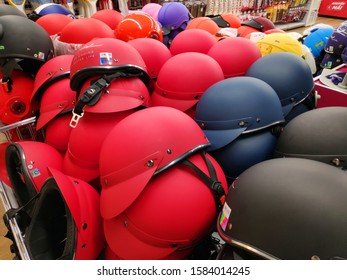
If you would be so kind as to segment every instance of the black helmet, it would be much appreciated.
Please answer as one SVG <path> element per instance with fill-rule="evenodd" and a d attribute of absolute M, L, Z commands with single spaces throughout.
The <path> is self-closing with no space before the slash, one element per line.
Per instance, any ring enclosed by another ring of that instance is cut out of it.
<path fill-rule="evenodd" d="M 17 15 L 22 17 L 27 18 L 27 16 L 17 8 L 7 4 L 0 4 L 0 16 L 11 15 Z"/>
<path fill-rule="evenodd" d="M 328 259 L 347 258 L 347 221 L 346 217 L 347 209 L 346 199 L 347 195 L 347 176 L 345 172 L 339 169 L 320 162 L 307 159 L 295 158 L 278 158 L 268 160 L 254 165 L 242 173 L 229 189 L 224 206 L 219 215 L 217 227 L 219 234 L 229 247 L 227 251 L 223 249 L 219 257 L 230 257 L 230 251 L 234 249 L 236 253 L 242 252 L 252 258 L 294 260 L 317 259 Z"/>
<path fill-rule="evenodd" d="M 38 24 L 25 17 L 14 15 L 5 15 L 0 17 L 0 67 L 3 73 L 3 83 L 10 80 L 12 70 L 19 67 L 22 70 L 32 75 L 35 75 L 40 67 L 48 60 L 53 57 L 53 43 L 48 33 Z"/>
<path fill-rule="evenodd" d="M 279 137 L 274 153 L 274 157 L 294 157 L 305 158 L 319 161 L 346 169 L 347 165 L 347 107 L 325 107 L 309 111 L 299 115 L 293 119 L 284 127 L 282 132 Z"/>

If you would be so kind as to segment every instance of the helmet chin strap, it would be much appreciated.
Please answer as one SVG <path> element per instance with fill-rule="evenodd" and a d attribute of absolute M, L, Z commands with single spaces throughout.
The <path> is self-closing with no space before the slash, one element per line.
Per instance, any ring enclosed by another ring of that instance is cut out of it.
<path fill-rule="evenodd" d="M 112 81 L 112 80 L 120 78 L 125 78 L 138 77 L 142 75 L 141 71 L 134 69 L 127 69 L 130 71 L 122 72 L 117 72 L 113 74 L 109 75 L 105 75 L 94 82 L 88 87 L 84 91 L 78 101 L 76 105 L 72 111 L 73 115 L 69 125 L 74 129 L 78 123 L 80 118 L 85 114 L 83 109 L 85 105 L 91 106 L 95 105 L 101 99 L 102 93 L 105 88 L 108 88 Z"/>
<path fill-rule="evenodd" d="M 219 213 L 222 209 L 225 199 L 226 194 L 224 190 L 220 181 L 218 180 L 215 168 L 211 162 L 207 157 L 205 151 L 204 151 L 200 153 L 204 160 L 208 168 L 209 174 L 209 176 L 203 172 L 200 168 L 187 159 L 180 163 L 182 164 L 191 167 L 195 172 L 202 180 L 206 185 L 208 187 L 209 187 L 213 194 L 216 206 L 217 213 Z"/>

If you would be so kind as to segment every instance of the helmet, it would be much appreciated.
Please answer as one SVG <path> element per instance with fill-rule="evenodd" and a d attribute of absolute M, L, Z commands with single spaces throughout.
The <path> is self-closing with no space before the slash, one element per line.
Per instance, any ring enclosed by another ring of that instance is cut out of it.
<path fill-rule="evenodd" d="M 275 29 L 276 27 L 272 21 L 264 17 L 254 17 L 254 18 L 247 21 L 241 23 L 242 26 L 248 26 L 253 28 L 257 30 L 257 31 L 264 32 L 271 29 Z"/>
<path fill-rule="evenodd" d="M 239 37 L 234 37 L 230 38 L 227 38 L 219 42 L 210 48 L 208 55 L 216 60 L 220 65 L 223 71 L 225 79 L 227 78 L 239 76 L 243 76 L 251 65 L 257 60 L 261 58 L 261 54 L 258 48 L 254 42 L 245 38 Z"/>
<path fill-rule="evenodd" d="M 100 174 L 99 167 L 99 156 L 101 147 L 104 140 L 110 131 L 120 120 L 133 113 L 135 109 L 132 110 L 122 111 L 115 113 L 105 113 L 101 114 L 95 113 L 85 113 L 83 118 L 79 122 L 79 123 L 70 133 L 67 152 L 65 154 L 63 164 L 63 172 L 67 175 L 78 178 L 90 183 L 98 178 Z"/>
<path fill-rule="evenodd" d="M 320 63 L 320 67 L 322 68 L 326 68 L 331 69 L 336 67 L 342 64 L 343 63 L 343 59 L 342 59 L 341 55 L 338 55 L 329 53 L 325 53 Z"/>
<path fill-rule="evenodd" d="M 273 154 L 276 147 L 278 136 L 270 129 L 264 129 L 257 132 L 246 134 L 242 134 L 230 143 L 225 146 L 213 151 L 210 151 L 210 155 L 217 161 L 222 168 L 225 175 L 228 181 L 228 186 L 244 171 L 255 164 L 259 163 L 259 162 L 273 158 Z M 213 143 L 213 137 L 210 142 Z"/>
<path fill-rule="evenodd" d="M 127 42 L 134 47 L 140 54 L 144 61 L 146 65 L 147 71 L 150 78 L 156 80 L 159 72 L 164 63 L 172 56 L 170 50 L 162 43 L 157 40 L 153 40 L 149 38 L 138 38 Z"/>
<path fill-rule="evenodd" d="M 239 17 L 231 13 L 222 13 L 221 15 L 215 16 L 211 18 L 214 22 L 216 22 L 219 27 L 222 28 L 230 27 L 231 28 L 239 28 L 241 25 L 241 21 Z"/>
<path fill-rule="evenodd" d="M 193 18 L 188 24 L 186 28 L 187 29 L 202 29 L 208 32 L 213 35 L 215 35 L 220 29 L 216 22 L 214 22 L 211 18 L 207 17 L 195 17 L 197 18 Z"/>
<path fill-rule="evenodd" d="M 2 83 L 11 84 L 11 73 L 14 68 L 19 65 L 20 68 L 25 72 L 31 75 L 35 75 L 40 67 L 47 61 L 52 58 L 54 53 L 53 46 L 51 39 L 47 32 L 40 26 L 27 18 L 13 15 L 0 16 L 0 44 L 2 47 L 0 51 L 0 65 L 3 74 Z"/>
<path fill-rule="evenodd" d="M 249 256 L 254 259 L 273 259 L 296 260 L 347 258 L 344 246 L 346 239 L 345 231 L 347 227 L 345 217 L 335 213 L 345 213 L 347 209 L 345 198 L 347 194 L 346 183 L 346 173 L 333 167 L 313 160 L 295 158 L 283 158 L 279 159 L 271 159 L 257 164 L 244 171 L 229 189 L 223 209 L 219 215 L 217 227 L 219 234 L 229 247 L 242 256 Z"/>
<path fill-rule="evenodd" d="M 44 184 L 40 192 L 40 196 L 35 204 L 31 222 L 25 232 L 25 244 L 28 249 L 30 258 L 36 260 L 54 260 L 61 259 L 94 260 L 98 258 L 104 246 L 104 238 L 102 226 L 102 220 L 99 213 L 99 195 L 93 187 L 81 180 L 65 175 L 61 171 L 50 168 L 50 177 Z"/>
<path fill-rule="evenodd" d="M 306 112 L 290 121 L 285 127 L 279 137 L 278 143 L 274 155 L 277 157 L 297 157 L 320 161 L 325 163 L 345 169 L 347 168 L 347 151 L 346 147 L 347 133 L 344 127 L 346 126 L 345 122 L 347 114 L 347 107 L 329 107 L 321 108 Z"/>
<path fill-rule="evenodd" d="M 114 32 L 116 38 L 126 42 L 138 38 L 150 38 L 158 40 L 161 42 L 163 41 L 163 34 L 161 28 L 159 24 L 155 19 L 150 16 L 146 14 L 136 13 L 125 16 L 123 20 L 119 22 Z"/>
<path fill-rule="evenodd" d="M 116 10 L 112 9 L 104 9 L 96 11 L 93 15 L 92 13 L 91 18 L 97 19 L 104 22 L 105 23 L 113 30 L 115 30 L 119 22 L 120 22 L 124 19 L 124 15 L 120 12 Z"/>
<path fill-rule="evenodd" d="M 334 30 L 333 31 L 325 46 L 325 52 L 332 54 L 338 55 L 342 55 L 341 54 L 343 50 L 347 45 L 347 21 L 344 21 Z"/>
<path fill-rule="evenodd" d="M 161 5 L 157 3 L 147 3 L 142 7 L 141 11 L 146 13 L 152 17 L 156 20 L 158 20 L 158 15 L 160 8 L 161 10 L 162 5 Z"/>
<path fill-rule="evenodd" d="M 1 3 L 0 6 L 0 16 L 11 15 L 15 15 L 20 16 L 26 18 L 27 16 L 17 8 L 7 4 L 3 3 Z"/>
<path fill-rule="evenodd" d="M 47 32 L 51 37 L 53 40 L 52 36 L 59 34 L 60 34 L 65 26 L 74 20 L 74 19 L 65 15 L 59 14 L 48 14 L 38 18 L 36 21 L 37 24 L 47 31 Z"/>
<path fill-rule="evenodd" d="M 316 59 L 314 57 L 312 53 L 308 47 L 306 45 L 302 44 L 303 53 L 305 58 L 305 60 L 309 66 L 311 70 L 311 73 L 314 77 L 314 75 L 317 71 Z"/>
<path fill-rule="evenodd" d="M 34 141 L 19 141 L 17 142 L 12 142 L 7 146 L 5 155 L 7 172 L 15 195 L 20 205 L 25 205 L 39 192 L 44 182 L 50 175 L 47 167 L 52 167 L 60 170 L 62 169 L 63 157 L 59 152 L 49 145 L 45 143 Z"/>
<path fill-rule="evenodd" d="M 166 33 L 179 28 L 183 30 L 185 29 L 187 25 L 190 20 L 190 16 L 189 11 L 185 5 L 179 2 L 167 2 L 169 3 L 164 3 L 158 12 L 158 20 L 159 22 L 165 30 L 163 35 L 168 35 Z"/>
<path fill-rule="evenodd" d="M 117 74 L 121 74 L 118 76 L 129 76 L 131 77 L 136 76 L 142 79 L 146 84 L 150 81 L 148 76 L 145 63 L 140 54 L 136 49 L 126 42 L 113 38 L 101 38 L 99 39 L 95 39 L 86 44 L 76 52 L 72 61 L 70 71 L 70 88 L 78 92 L 87 78 L 104 75 Z M 92 56 L 89 55 L 91 52 L 97 54 Z"/>
<path fill-rule="evenodd" d="M 315 86 L 309 65 L 301 58 L 293 53 L 283 52 L 277 52 L 264 56 L 251 65 L 246 74 L 248 76 L 257 78 L 262 80 L 269 84 L 275 91 L 278 95 L 281 101 L 283 111 L 285 116 L 293 109 L 293 107 L 304 101 L 310 94 Z M 286 68 L 282 66 L 286 64 Z"/>
<path fill-rule="evenodd" d="M 195 120 L 202 129 L 212 145 L 208 149 L 209 152 L 222 148 L 233 141 L 242 134 L 246 134 L 262 130 L 279 124 L 284 122 L 283 114 L 280 101 L 277 94 L 271 86 L 259 79 L 251 77 L 233 77 L 217 82 L 206 90 L 199 101 L 196 108 Z"/>
<path fill-rule="evenodd" d="M 219 81 L 224 79 L 223 71 L 217 62 L 209 56 L 205 54 L 194 52 L 185 52 L 172 57 L 164 64 L 159 73 L 155 88 L 151 96 L 151 102 L 152 106 L 166 106 L 173 107 L 187 113 L 190 110 L 195 111 L 195 107 L 204 91 L 212 85 Z M 185 68 L 181 66 L 185 64 Z"/>
<path fill-rule="evenodd" d="M 104 219 L 112 219 L 118 215 L 131 205 L 144 189 L 147 184 L 154 175 L 158 175 L 189 156 L 201 150 L 206 148 L 209 144 L 203 132 L 191 117 L 181 111 L 174 108 L 163 106 L 156 106 L 137 111 L 120 121 L 108 134 L 102 145 L 99 160 L 100 177 L 102 186 L 100 207 L 102 215 Z"/>
<path fill-rule="evenodd" d="M 285 33 L 287 32 L 283 30 L 278 28 L 271 28 L 273 29 L 269 29 L 263 32 L 264 34 L 279 33 Z M 302 37 L 301 33 L 299 38 Z M 289 32 L 286 34 L 290 33 L 292 32 Z"/>
<path fill-rule="evenodd" d="M 112 251 L 122 259 L 162 259 L 184 250 L 187 255 L 177 254 L 181 258 L 186 258 L 193 248 L 214 230 L 217 214 L 214 192 L 210 188 L 194 171 L 191 166 L 183 164 L 177 164 L 165 172 L 151 179 L 138 197 L 131 205 L 115 218 L 104 220 L 104 228 L 106 240 Z M 186 159 L 198 170 L 208 176 L 211 166 L 215 171 L 215 180 L 219 180 L 221 191 L 227 192 L 226 181 L 222 170 L 211 156 L 206 155 L 206 159 L 198 153 Z M 195 213 L 193 220 L 187 213 Z"/>
<path fill-rule="evenodd" d="M 34 85 L 34 80 L 31 75 L 20 70 L 14 69 L 11 75 L 11 80 L 9 83 L 5 83 L 0 87 L 0 97 L 1 101 L 0 114 L 0 122 L 3 122 L 5 124 L 12 124 L 32 115 L 31 109 L 33 108 L 31 103 L 32 99 L 32 93 Z M 8 89 L 8 84 L 11 86 Z"/>
<path fill-rule="evenodd" d="M 303 53 L 302 49 L 301 44 L 300 42 L 290 35 L 285 33 L 271 33 L 273 34 L 268 34 L 256 43 L 260 50 L 262 55 L 263 56 L 276 52 L 289 52 L 298 55 L 298 56 L 303 57 Z"/>
<path fill-rule="evenodd" d="M 186 29 L 176 36 L 173 40 L 170 47 L 171 54 L 174 55 L 185 52 L 197 52 L 207 54 L 209 50 L 216 42 L 215 37 L 208 32 L 202 29 Z"/>
<path fill-rule="evenodd" d="M 100 99 L 98 100 L 96 104 L 90 105 L 86 105 L 84 109 L 85 112 L 94 113 L 111 113 L 124 111 L 141 107 L 149 107 L 150 103 L 150 96 L 147 88 L 143 82 L 139 78 L 135 77 L 129 78 L 121 78 L 111 81 L 109 85 L 105 88 Z M 81 88 L 81 93 L 84 94 L 84 93 L 88 94 L 88 90 L 91 85 L 95 84 L 95 78 L 89 78 Z"/>
<path fill-rule="evenodd" d="M 54 3 L 47 3 L 43 4 L 38 7 L 30 14 L 28 16 L 31 20 L 35 21 L 41 17 L 42 16 L 49 14 L 59 14 L 67 16 L 74 19 L 75 17 L 74 13 L 64 6 L 60 4 Z"/>
<path fill-rule="evenodd" d="M 259 32 L 259 30 L 250 26 L 242 25 L 238 28 L 237 27 L 237 32 L 239 37 L 245 37 L 251 33 L 255 32 Z"/>
<path fill-rule="evenodd" d="M 112 29 L 105 23 L 101 21 L 94 18 L 79 18 L 69 23 L 64 27 L 59 35 L 54 40 L 55 48 L 57 55 L 68 54 L 74 54 L 78 50 L 85 44 L 95 38 L 114 38 L 114 33 Z"/>
<path fill-rule="evenodd" d="M 68 144 L 72 128 L 69 124 L 71 119 L 71 113 L 66 112 L 57 116 L 45 125 L 43 129 L 44 131 L 44 142 L 55 148 L 59 152 L 64 156 L 68 148 Z"/>
<path fill-rule="evenodd" d="M 252 32 L 243 37 L 248 39 L 255 43 L 257 42 L 265 36 L 266 36 L 266 34 L 262 32 Z"/>
<path fill-rule="evenodd" d="M 39 115 L 37 121 L 36 129 L 40 129 L 55 117 L 60 114 L 71 111 L 75 104 L 76 100 L 76 93 L 70 89 L 70 66 L 74 55 L 61 55 L 53 58 L 44 64 L 39 70 L 35 78 L 33 95 L 40 103 Z"/>
<path fill-rule="evenodd" d="M 330 37 L 333 32 L 333 28 L 329 28 L 327 27 L 325 28 L 319 28 L 314 30 L 308 35 L 304 38 L 303 44 L 309 48 L 315 59 L 317 59 L 320 55 L 327 43 Z"/>
<path fill-rule="evenodd" d="M 6 158 L 5 154 L 7 147 L 10 143 L 11 142 L 5 141 L 1 141 L 2 139 L 0 141 L 0 181 L 1 181 L 9 187 L 13 188 L 10 182 L 6 166 Z M 1 5 L 0 8 L 1 10 Z"/>

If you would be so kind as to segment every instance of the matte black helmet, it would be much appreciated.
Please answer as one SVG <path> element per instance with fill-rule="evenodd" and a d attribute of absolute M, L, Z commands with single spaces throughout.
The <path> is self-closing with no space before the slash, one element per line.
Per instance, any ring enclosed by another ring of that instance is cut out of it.
<path fill-rule="evenodd" d="M 329 259 L 347 258 L 347 221 L 346 217 L 347 209 L 347 176 L 345 172 L 332 166 L 313 160 L 297 158 L 278 158 L 261 162 L 244 171 L 234 182 L 229 189 L 224 206 L 219 215 L 217 227 L 219 234 L 229 247 L 230 251 L 219 254 L 221 258 L 231 257 L 230 250 L 235 248 L 235 252 L 241 252 L 251 258 L 294 260 Z"/>

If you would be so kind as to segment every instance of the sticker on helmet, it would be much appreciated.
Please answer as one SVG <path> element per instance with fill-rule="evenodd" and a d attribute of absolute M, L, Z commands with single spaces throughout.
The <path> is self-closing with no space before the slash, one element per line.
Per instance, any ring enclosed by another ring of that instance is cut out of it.
<path fill-rule="evenodd" d="M 226 202 L 223 207 L 219 222 L 220 225 L 223 230 L 225 230 L 227 226 L 229 218 L 230 215 L 232 210 L 231 209 L 227 204 Z"/>
<path fill-rule="evenodd" d="M 32 177 L 36 177 L 41 175 L 39 169 L 37 168 L 34 169 L 30 171 Z"/>
<path fill-rule="evenodd" d="M 112 65 L 112 53 L 107 52 L 104 52 L 100 53 L 100 65 Z"/>
<path fill-rule="evenodd" d="M 39 52 L 33 56 L 39 59 L 44 60 L 45 58 L 45 54 L 42 52 Z"/>

